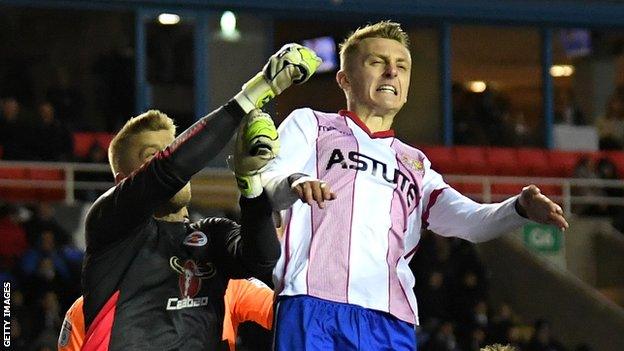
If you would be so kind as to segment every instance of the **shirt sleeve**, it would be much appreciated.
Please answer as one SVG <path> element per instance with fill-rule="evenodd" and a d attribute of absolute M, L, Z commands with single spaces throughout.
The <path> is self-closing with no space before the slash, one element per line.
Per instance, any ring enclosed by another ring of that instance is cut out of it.
<path fill-rule="evenodd" d="M 261 178 L 263 186 L 268 195 L 275 210 L 283 210 L 288 208 L 298 200 L 296 194 L 291 190 L 289 177 L 300 174 L 310 159 L 314 155 L 316 143 L 316 139 L 318 135 L 318 123 L 311 108 L 294 110 L 281 124 L 278 129 L 280 140 L 280 154 L 269 165 L 266 171 L 261 174 Z"/>
<path fill-rule="evenodd" d="M 272 328 L 273 312 L 274 292 L 266 285 L 260 281 L 254 278 L 244 280 L 231 280 L 229 283 L 237 285 L 235 298 L 231 298 L 232 306 L 231 310 L 232 318 L 240 323 L 247 321 L 252 321 L 269 330 Z"/>
<path fill-rule="evenodd" d="M 263 195 L 252 199 L 241 197 L 240 203 L 241 209 L 241 225 L 224 218 L 209 218 L 202 221 L 200 225 L 201 230 L 210 236 L 210 256 L 227 278 L 245 278 L 269 274 L 277 262 L 280 254 L 280 248 L 272 216 L 272 210 L 267 197 Z"/>
<path fill-rule="evenodd" d="M 62 326 L 58 341 L 58 351 L 79 351 L 82 347 L 85 335 L 85 331 L 83 309 L 83 297 L 81 296 L 75 301 L 66 313 Z"/>
<path fill-rule="evenodd" d="M 149 161 L 99 198 L 89 211 L 86 222 L 87 250 L 90 251 L 125 238 L 136 228 L 147 221 L 153 215 L 156 208 L 166 202 L 189 182 L 191 177 L 202 169 L 220 152 L 230 139 L 244 114 L 236 102 L 230 102 L 201 119 L 182 133 L 164 150 L 159 152 Z"/>
<path fill-rule="evenodd" d="M 425 159 L 425 175 L 423 185 L 423 202 L 424 208 L 422 218 L 423 228 L 431 230 L 437 234 L 449 237 L 458 237 L 473 242 L 481 242 L 490 240 L 515 229 L 529 221 L 518 214 L 515 209 L 514 204 L 518 196 L 512 197 L 500 203 L 480 204 L 461 194 L 444 182 L 441 175 L 431 169 L 429 160 Z"/>

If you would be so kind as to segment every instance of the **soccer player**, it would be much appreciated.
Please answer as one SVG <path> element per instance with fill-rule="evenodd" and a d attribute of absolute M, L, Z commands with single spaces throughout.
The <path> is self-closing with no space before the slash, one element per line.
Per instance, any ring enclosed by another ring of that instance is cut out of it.
<path fill-rule="evenodd" d="M 429 229 L 441 235 L 458 237 L 474 242 L 489 240 L 520 226 L 528 219 L 564 228 L 568 226 L 560 207 L 547 198 L 533 185 L 524 188 L 520 194 L 500 203 L 479 204 L 462 195 L 445 183 L 422 152 L 396 139 L 391 128 L 394 118 L 407 100 L 412 60 L 407 35 L 397 23 L 385 21 L 359 28 L 342 43 L 340 52 L 341 66 L 336 75 L 337 84 L 345 92 L 347 109 L 336 113 L 325 113 L 306 108 L 294 110 L 279 127 L 282 152 L 260 177 L 276 210 L 289 208 L 284 215 L 285 234 L 281 241 L 282 254 L 274 271 L 274 279 L 279 296 L 275 314 L 276 350 L 414 350 L 416 346 L 414 327 L 418 323 L 416 298 L 413 292 L 414 277 L 408 266 L 418 244 L 421 229 Z"/>
<path fill-rule="evenodd" d="M 83 306 L 86 335 L 82 350 L 216 350 L 222 347 L 223 296 L 229 279 L 250 277 L 271 271 L 280 254 L 269 204 L 260 185 L 259 172 L 274 155 L 277 145 L 277 135 L 270 117 L 256 109 L 294 83 L 303 83 L 321 63 L 309 49 L 294 44 L 285 46 L 270 58 L 264 70 L 243 86 L 242 91 L 226 104 L 200 120 L 176 138 L 173 121 L 164 114 L 153 110 L 129 120 L 110 143 L 109 159 L 117 184 L 98 199 L 89 210 L 86 221 L 86 252 L 82 279 L 84 302 Z M 188 223 L 186 207 L 190 200 L 190 178 L 204 167 L 224 147 L 244 116 L 237 138 L 234 167 L 241 193 L 241 226 L 224 218 L 208 218 L 195 223 Z"/>
<path fill-rule="evenodd" d="M 271 329 L 273 316 L 273 290 L 260 281 L 254 278 L 248 279 L 230 280 L 227 287 L 224 298 L 224 315 L 222 340 L 227 342 L 230 351 L 236 351 L 236 340 L 238 327 L 241 322 L 252 321 L 257 323 L 266 329 Z M 74 303 L 66 313 L 58 341 L 58 351 L 80 351 L 84 340 L 85 334 L 83 308 L 83 297 L 81 296 Z"/>

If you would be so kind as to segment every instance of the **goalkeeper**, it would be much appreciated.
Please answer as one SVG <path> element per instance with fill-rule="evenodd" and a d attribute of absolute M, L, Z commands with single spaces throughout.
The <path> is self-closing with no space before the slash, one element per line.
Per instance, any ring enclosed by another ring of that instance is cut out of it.
<path fill-rule="evenodd" d="M 218 350 L 226 346 L 221 340 L 224 309 L 223 296 L 229 279 L 265 274 L 271 271 L 279 256 L 279 248 L 271 215 L 271 207 L 256 177 L 279 150 L 277 134 L 269 116 L 257 109 L 292 84 L 305 82 L 321 62 L 309 49 L 291 43 L 271 57 L 261 73 L 244 85 L 242 91 L 226 104 L 200 120 L 176 138 L 174 122 L 162 112 L 152 110 L 129 120 L 110 143 L 109 160 L 117 184 L 100 197 L 89 210 L 86 222 L 86 253 L 82 277 L 86 334 L 82 350 Z M 224 147 L 240 123 L 233 164 L 241 190 L 241 225 L 223 218 L 209 218 L 193 223 L 189 222 L 187 208 L 191 195 L 189 179 L 204 167 Z"/>

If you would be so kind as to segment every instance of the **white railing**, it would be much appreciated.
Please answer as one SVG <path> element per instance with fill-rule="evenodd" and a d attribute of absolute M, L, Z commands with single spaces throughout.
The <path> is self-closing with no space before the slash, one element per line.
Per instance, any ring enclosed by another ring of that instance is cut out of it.
<path fill-rule="evenodd" d="M 551 199 L 561 204 L 565 213 L 572 213 L 572 205 L 591 204 L 618 206 L 624 206 L 624 197 L 620 197 L 579 195 L 573 195 L 572 189 L 590 188 L 597 189 L 615 188 L 624 189 L 624 180 L 591 179 L 581 178 L 526 177 L 493 176 L 457 175 L 448 175 L 443 177 L 448 183 L 477 184 L 481 185 L 481 192 L 465 194 L 483 202 L 499 201 L 510 196 L 517 195 L 509 193 L 503 194 L 501 193 L 493 194 L 492 189 L 494 185 L 522 184 L 525 185 L 532 184 L 548 186 L 557 186 L 560 190 L 562 195 L 548 195 Z"/>
<path fill-rule="evenodd" d="M 95 173 L 109 173 L 110 169 L 108 164 L 68 163 L 11 161 L 0 161 L 0 188 L 12 187 L 19 188 L 27 188 L 62 189 L 65 195 L 64 201 L 68 204 L 74 203 L 75 199 L 74 190 L 106 190 L 112 186 L 113 182 L 89 181 L 82 181 L 76 180 L 76 172 Z M 493 193 L 492 187 L 501 184 L 533 184 L 547 186 L 556 186 L 560 191 L 560 195 L 548 195 L 554 200 L 560 203 L 564 209 L 565 213 L 572 213 L 572 206 L 579 204 L 594 204 L 618 206 L 624 206 L 624 197 L 594 196 L 575 196 L 573 189 L 584 188 L 613 188 L 624 189 L 624 180 L 534 177 L 481 176 L 465 175 L 446 175 L 443 179 L 452 184 L 466 184 L 479 185 L 480 192 L 464 194 L 484 202 L 497 201 L 516 194 Z M 213 194 L 217 196 L 231 196 L 237 192 L 230 171 L 224 168 L 210 168 L 202 171 L 195 178 L 202 180 L 194 185 L 194 191 Z M 10 179 L 3 176 L 3 169 L 54 170 L 63 172 L 63 180 Z"/>

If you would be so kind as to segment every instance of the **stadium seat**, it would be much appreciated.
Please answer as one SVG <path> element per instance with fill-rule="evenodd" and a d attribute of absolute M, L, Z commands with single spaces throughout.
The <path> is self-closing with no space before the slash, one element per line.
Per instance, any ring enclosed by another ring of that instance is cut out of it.
<path fill-rule="evenodd" d="M 489 169 L 488 174 L 493 174 L 507 176 L 523 175 L 523 170 L 519 162 L 517 151 L 512 148 L 504 148 L 492 147 L 490 148 L 486 148 L 486 159 Z"/>
<path fill-rule="evenodd" d="M 104 133 L 96 133 L 95 138 L 100 145 L 105 149 L 108 150 L 108 148 L 114 136 L 114 134 Z"/>
<path fill-rule="evenodd" d="M 551 150 L 548 154 L 548 159 L 555 172 L 555 176 L 560 177 L 573 177 L 575 167 L 582 153 L 569 151 Z"/>
<path fill-rule="evenodd" d="M 34 192 L 30 188 L 26 186 L 18 186 L 0 185 L 0 199 L 12 201 L 19 201 L 32 200 Z M 14 168 L 0 168 L 0 179 L 19 180 L 28 180 L 29 176 L 29 169 L 20 167 L 16 167 Z"/>
<path fill-rule="evenodd" d="M 558 173 L 554 166 L 550 163 L 549 156 L 549 151 L 547 150 L 535 148 L 521 148 L 517 150 L 518 156 L 518 166 L 521 170 L 521 174 L 524 175 L 536 177 L 555 177 Z"/>
<path fill-rule="evenodd" d="M 485 148 L 481 147 L 465 146 L 456 146 L 455 148 L 456 161 L 460 168 L 459 174 L 464 174 L 481 175 L 492 174 L 492 171 L 489 166 L 485 156 Z"/>
<path fill-rule="evenodd" d="M 440 146 L 423 146 L 417 148 L 424 152 L 427 157 L 431 162 L 433 169 L 440 173 L 445 174 L 457 174 L 460 170 L 457 164 L 454 149 L 450 147 Z"/>
<path fill-rule="evenodd" d="M 52 181 L 60 181 L 64 180 L 64 172 L 59 169 L 38 169 L 34 168 L 30 169 L 29 176 L 31 180 Z M 36 187 L 31 190 L 36 191 L 36 199 L 41 200 L 56 201 L 64 199 L 65 195 L 65 190 L 63 188 Z"/>
<path fill-rule="evenodd" d="M 94 133 L 82 132 L 73 132 L 74 146 L 74 156 L 79 158 L 83 158 L 87 156 L 90 148 L 93 143 L 96 139 Z"/>

